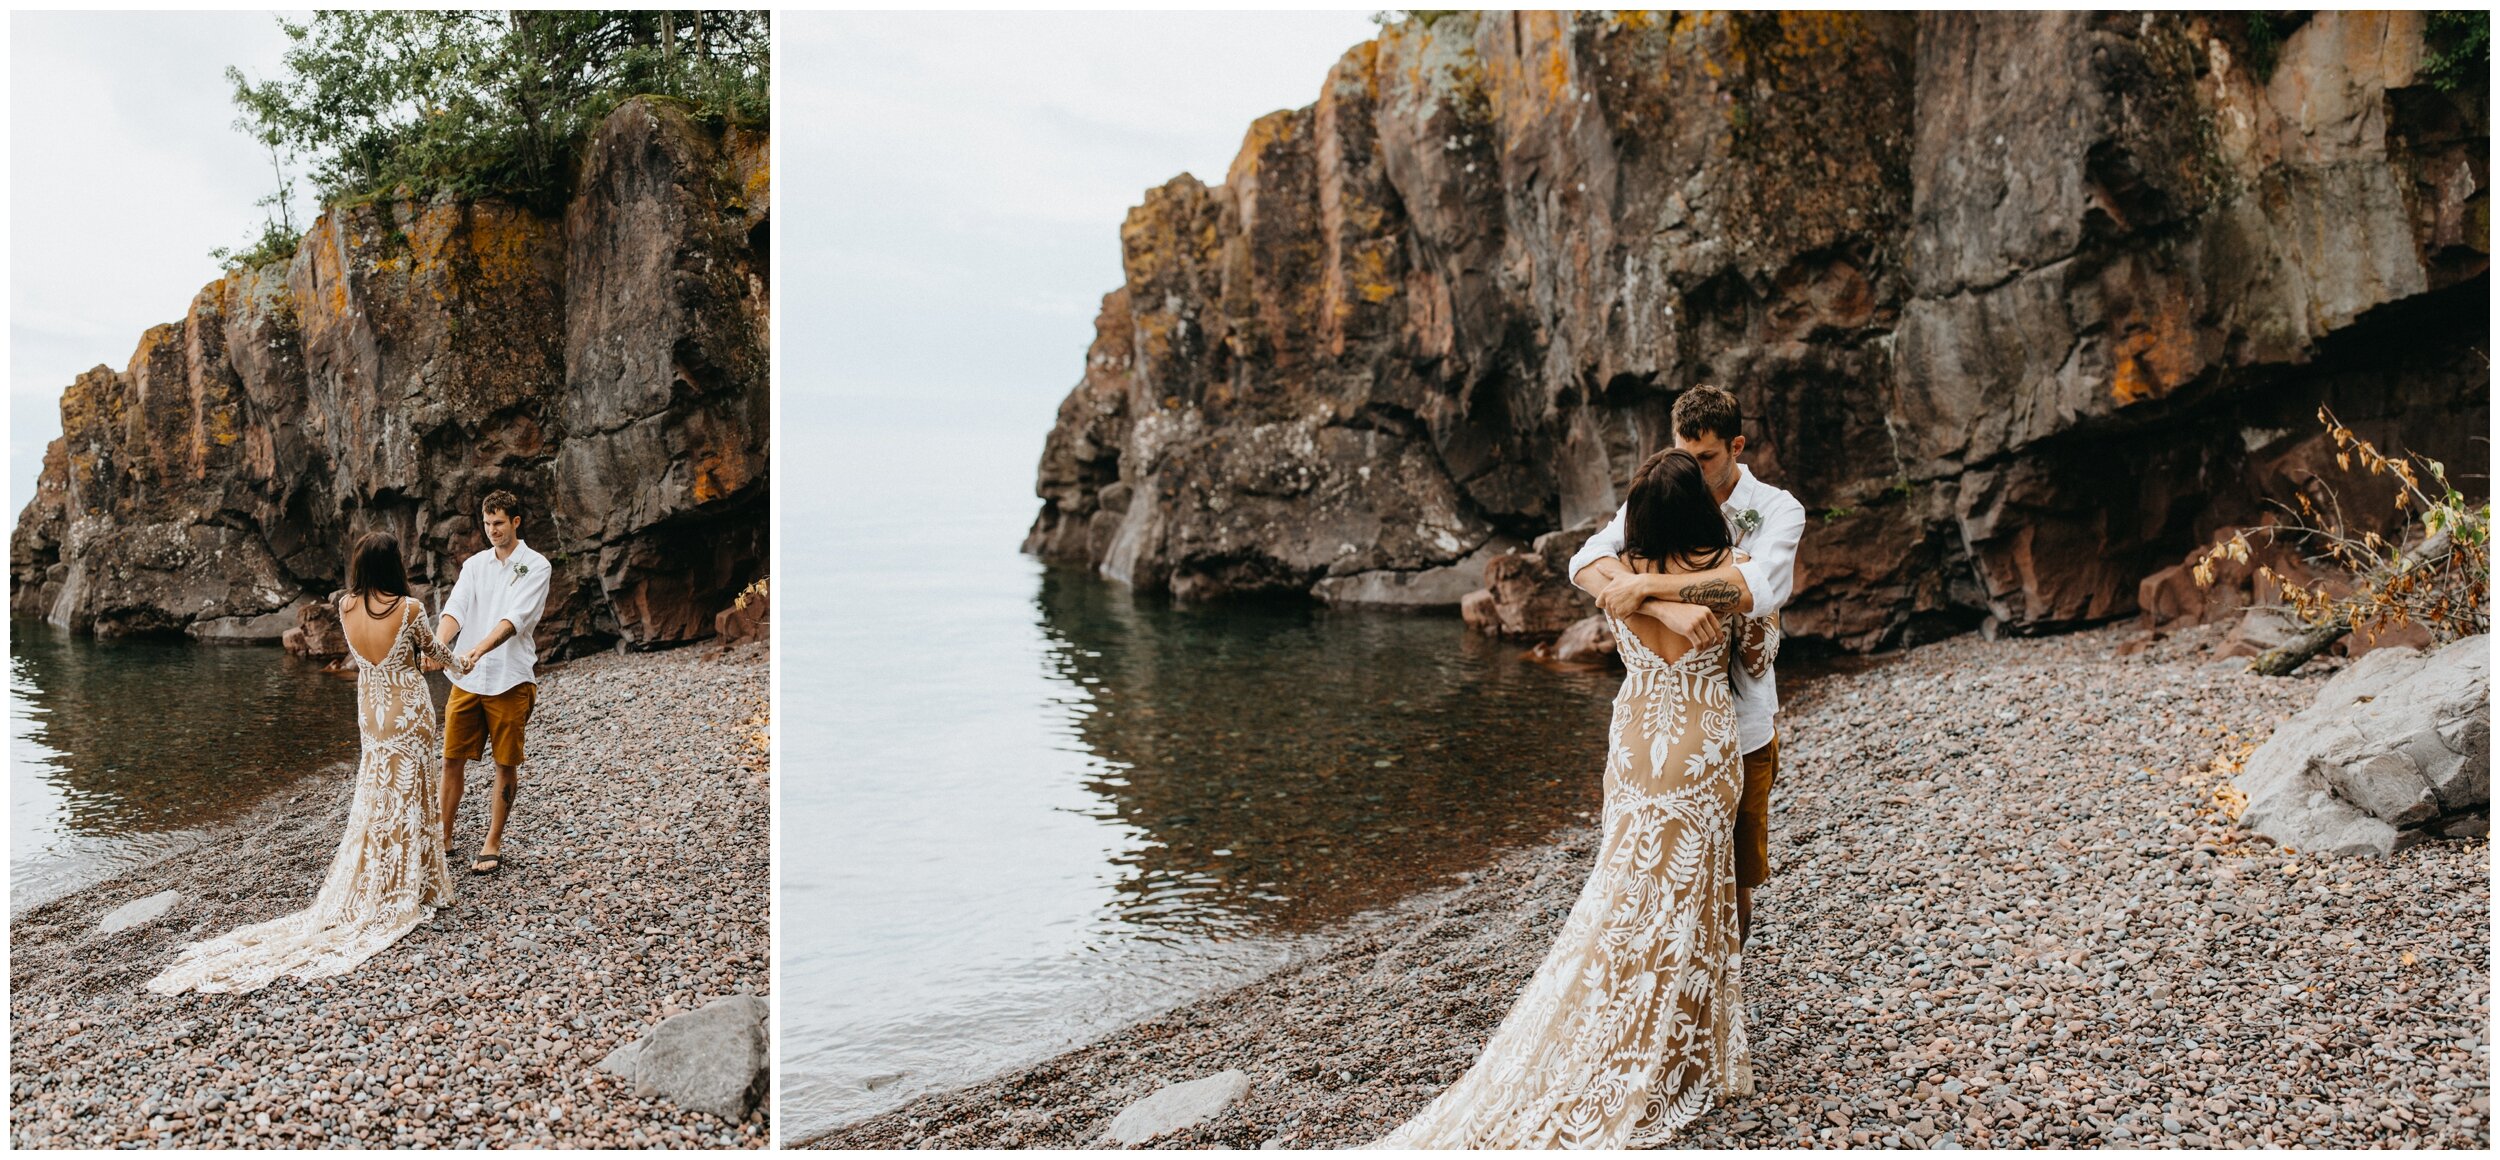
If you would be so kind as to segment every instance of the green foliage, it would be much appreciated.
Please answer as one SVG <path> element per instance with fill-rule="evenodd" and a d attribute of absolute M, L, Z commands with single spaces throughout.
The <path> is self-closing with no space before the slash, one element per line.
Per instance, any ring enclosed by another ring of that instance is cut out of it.
<path fill-rule="evenodd" d="M 2248 64 L 2252 72 L 2261 82 L 2269 80 L 2278 63 L 2281 43 L 2297 24 L 2297 20 L 2287 21 L 2276 13 L 2248 12 L 2244 19 L 2249 52 Z"/>
<path fill-rule="evenodd" d="M 1856 515 L 1859 510 L 1854 506 L 1845 505 L 1828 508 L 1822 513 L 1822 518 L 1826 523 L 1835 522 Z"/>
<path fill-rule="evenodd" d="M 309 166 L 309 176 L 325 202 L 406 194 L 500 195 L 547 208 L 566 199 L 588 133 L 623 100 L 643 94 L 680 98 L 706 118 L 754 126 L 769 120 L 770 15 L 762 11 L 398 11 L 320 11 L 307 23 L 279 22 L 293 43 L 278 79 L 254 82 L 229 68 L 242 129 Z"/>
<path fill-rule="evenodd" d="M 301 240 L 301 233 L 280 220 L 265 221 L 261 234 L 240 249 L 221 247 L 211 251 L 210 256 L 229 271 L 256 269 L 268 265 L 291 260 Z"/>
<path fill-rule="evenodd" d="M 2434 11 L 2427 15 L 2424 36 L 2425 59 L 2422 72 L 2427 81 L 2442 92 L 2453 92 L 2459 89 L 2489 83 L 2489 12 L 2479 11 Z"/>

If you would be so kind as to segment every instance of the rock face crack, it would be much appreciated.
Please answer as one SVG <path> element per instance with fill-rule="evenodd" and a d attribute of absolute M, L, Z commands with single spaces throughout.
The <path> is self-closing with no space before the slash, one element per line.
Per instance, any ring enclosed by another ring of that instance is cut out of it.
<path fill-rule="evenodd" d="M 2181 14 L 1619 14 L 1516 12 L 1406 19 L 1344 54 L 1309 107 L 1260 120 L 1221 186 L 1183 177 L 1149 193 L 1121 227 L 1125 282 L 1105 298 L 1084 370 L 1044 448 L 1029 552 L 1191 598 L 1297 591 L 1345 603 L 1418 594 L 1352 577 L 1445 569 L 1499 535 L 1522 544 L 1605 516 L 1642 458 L 1666 444 L 1672 398 L 1697 383 L 1732 389 L 1746 411 L 1749 464 L 1820 516 L 1805 539 L 1789 632 L 1853 649 L 1885 647 L 1991 617 L 2011 632 L 2061 629 L 2136 612 L 2139 583 L 2224 526 L 2256 522 L 2320 459 L 2321 435 L 2246 445 L 2242 430 L 2316 431 L 2309 416 L 2326 401 L 2383 445 L 2473 464 L 2490 408 L 2477 319 L 2488 300 L 2487 101 L 2479 92 L 2439 96 L 2420 81 L 2420 14 L 2317 13 L 2286 35 L 2270 78 L 2249 71 L 2236 18 Z"/>
<path fill-rule="evenodd" d="M 398 535 L 421 591 L 446 592 L 458 560 L 485 547 L 474 508 L 487 491 L 509 488 L 532 507 L 522 532 L 557 568 L 538 644 L 546 656 L 574 655 L 618 642 L 652 648 L 711 635 L 713 620 L 766 566 L 769 386 L 764 265 L 766 139 L 741 129 L 707 129 L 668 101 L 634 100 L 593 132 L 575 195 L 559 217 L 492 200 L 371 203 L 333 209 L 315 223 L 288 264 L 233 272 L 200 292 L 182 322 L 148 330 L 123 372 L 98 366 L 63 392 L 62 427 L 11 540 L 11 609 L 99 635 L 173 631 L 233 640 L 273 640 L 294 626 L 282 611 L 312 609 L 343 582 L 345 548 L 366 530 Z"/>

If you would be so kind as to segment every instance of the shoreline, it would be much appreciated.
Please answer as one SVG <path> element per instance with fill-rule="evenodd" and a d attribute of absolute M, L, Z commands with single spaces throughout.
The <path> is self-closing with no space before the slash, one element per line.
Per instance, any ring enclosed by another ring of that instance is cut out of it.
<path fill-rule="evenodd" d="M 769 652 L 761 644 L 595 656 L 544 668 L 503 872 L 487 877 L 464 873 L 483 831 L 492 774 L 472 772 L 456 835 L 456 902 L 352 972 L 323 980 L 280 979 L 252 994 L 155 996 L 142 986 L 186 942 L 301 909 L 316 891 L 344 828 L 352 767 L 319 769 L 210 830 L 202 845 L 11 915 L 12 1146 L 402 1146 L 767 1147 L 770 1103 L 735 1125 L 646 1096 L 594 1065 L 665 1018 L 733 993 L 769 994 L 769 766 L 752 737 L 768 727 Z M 166 891 L 181 895 L 164 916 L 106 935 L 96 922 L 123 904 Z"/>
<path fill-rule="evenodd" d="M 2294 678 L 2262 679 L 2211 653 L 2221 629 L 2190 630 L 2123 658 L 2124 625 L 2056 637 L 1987 642 L 1972 634 L 1898 653 L 1890 663 L 1822 678 L 1787 700 L 1771 842 L 1776 876 L 1759 891 L 1744 979 L 1757 1092 L 1710 1111 L 1675 1140 L 1676 1147 L 2387 1145 L 2488 1146 L 2489 845 L 2485 839 L 2424 842 L 2385 862 L 2289 856 L 2230 828 L 2213 799 L 2227 763 L 2312 699 L 2333 668 L 2319 663 Z M 1097 1147 L 1113 1115 L 1164 1086 L 1236 1068 L 1250 1075 L 1249 1093 L 1210 1120 L 1155 1141 L 1151 1147 L 1338 1147 L 1377 1138 L 1464 1072 L 1543 955 L 1586 876 L 1598 831 L 1585 826 L 1498 858 L 1466 882 L 1416 896 L 1358 921 L 1306 957 L 1247 985 L 1188 1003 L 1041 1062 L 811 1135 L 794 1148 Z"/>

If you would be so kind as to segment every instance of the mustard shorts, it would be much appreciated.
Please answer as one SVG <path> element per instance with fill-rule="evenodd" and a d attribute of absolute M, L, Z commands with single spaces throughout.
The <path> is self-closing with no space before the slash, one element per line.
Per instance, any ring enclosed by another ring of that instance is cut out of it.
<path fill-rule="evenodd" d="M 451 691 L 445 712 L 443 757 L 447 760 L 476 760 L 486 751 L 490 742 L 495 764 L 515 767 L 523 761 L 525 725 L 534 707 L 535 682 L 519 684 L 499 694 L 483 696 L 455 687 Z"/>

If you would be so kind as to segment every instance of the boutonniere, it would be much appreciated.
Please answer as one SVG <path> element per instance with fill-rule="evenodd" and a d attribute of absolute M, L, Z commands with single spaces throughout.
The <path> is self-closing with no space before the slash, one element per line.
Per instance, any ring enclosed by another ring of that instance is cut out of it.
<path fill-rule="evenodd" d="M 512 582 L 517 582 L 517 580 L 528 572 L 529 566 L 525 563 L 515 564 L 510 578 Z"/>
<path fill-rule="evenodd" d="M 1735 513 L 1731 521 L 1740 535 L 1750 534 L 1761 526 L 1762 518 L 1757 509 L 1747 508 Z"/>

